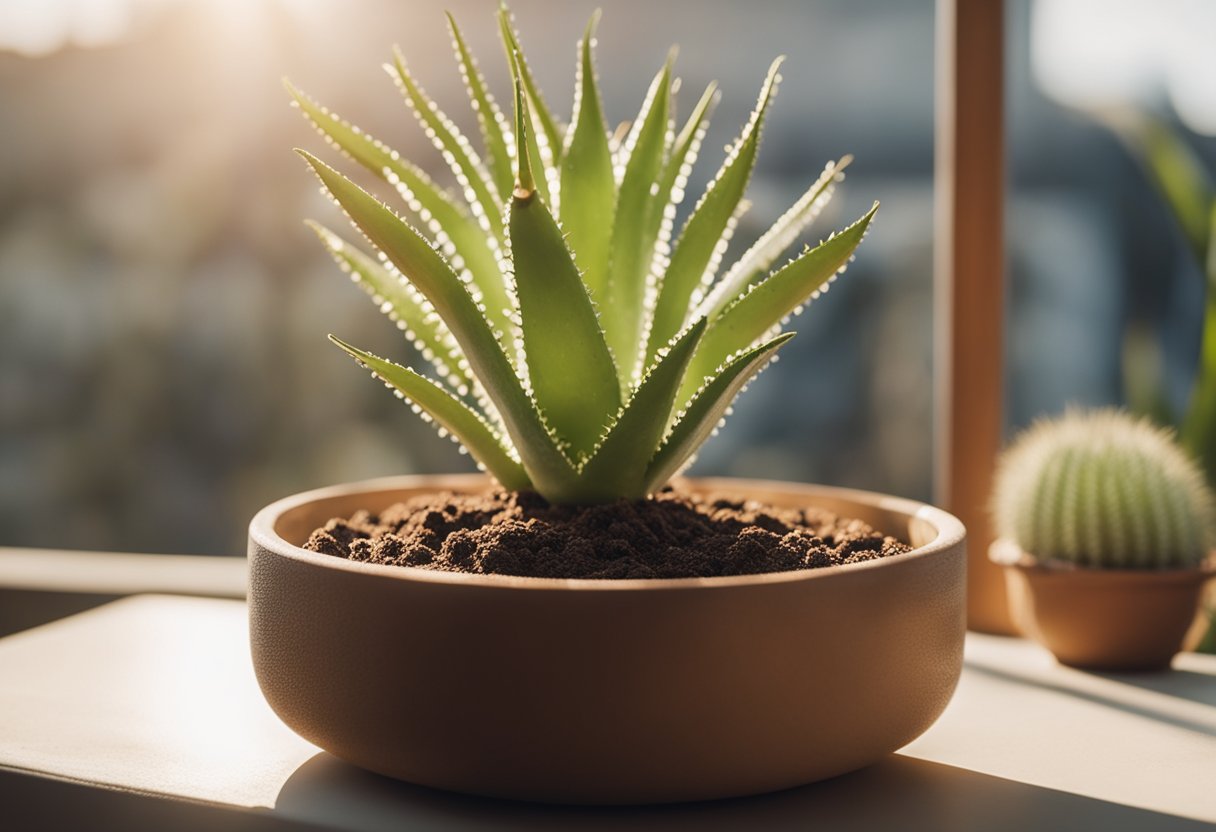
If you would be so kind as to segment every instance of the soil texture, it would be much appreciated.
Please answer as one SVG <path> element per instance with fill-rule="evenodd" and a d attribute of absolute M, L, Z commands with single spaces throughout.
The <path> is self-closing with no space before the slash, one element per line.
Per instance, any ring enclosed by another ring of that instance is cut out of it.
<path fill-rule="evenodd" d="M 334 518 L 312 533 L 304 549 L 358 561 L 456 572 L 556 578 L 606 578 L 613 579 L 706 577 L 800 570 L 859 562 L 911 551 L 909 546 L 860 522 L 814 508 L 797 509 L 771 506 L 726 495 L 700 495 L 669 488 L 649 499 L 580 507 L 551 505 L 535 493 L 494 490 L 470 494 L 439 492 L 396 504 L 376 515 L 362 510 L 349 518 Z"/>

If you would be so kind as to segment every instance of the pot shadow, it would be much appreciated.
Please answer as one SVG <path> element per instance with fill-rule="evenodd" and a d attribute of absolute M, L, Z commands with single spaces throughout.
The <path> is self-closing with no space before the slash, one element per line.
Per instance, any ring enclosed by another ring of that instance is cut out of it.
<path fill-rule="evenodd" d="M 1212 725 L 1168 713 L 1156 708 L 1130 703 L 1089 691 L 1083 691 L 1065 684 L 1025 676 L 1002 668 L 969 662 L 966 666 L 967 671 L 1029 687 L 1048 690 L 1197 733 L 1206 736 L 1216 736 L 1216 730 Z M 1080 671 L 1096 677 L 1152 690 L 1205 704 L 1216 704 L 1216 677 L 1189 671 L 1162 671 L 1155 680 L 1144 674 L 1121 674 Z M 1164 677 L 1177 673 L 1185 673 L 1196 677 L 1181 694 L 1172 683 L 1166 688 Z"/>
<path fill-rule="evenodd" d="M 1171 669 L 1148 673 L 1131 673 L 1093 672 L 1093 675 L 1112 681 L 1183 699 L 1216 708 L 1216 673 L 1207 673 L 1184 669 Z"/>
<path fill-rule="evenodd" d="M 462 795 L 419 787 L 363 771 L 323 751 L 298 768 L 282 787 L 272 813 L 288 820 L 361 832 L 385 832 L 398 829 L 543 830 L 635 828 L 711 832 L 716 830 L 818 828 L 838 830 L 899 829 L 903 832 L 938 832 L 945 829 L 984 829 L 993 832 L 1022 832 L 1029 829 L 1100 829 L 1108 832 L 1151 829 L 1155 832 L 1188 832 L 1213 829 L 1208 823 L 1018 782 L 897 754 L 866 769 L 826 781 L 768 795 L 708 802 L 640 807 L 573 807 L 523 803 Z"/>

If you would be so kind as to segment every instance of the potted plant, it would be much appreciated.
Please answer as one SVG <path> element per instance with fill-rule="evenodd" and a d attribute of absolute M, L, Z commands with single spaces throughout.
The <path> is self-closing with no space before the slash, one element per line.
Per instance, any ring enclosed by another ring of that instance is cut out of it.
<path fill-rule="evenodd" d="M 845 269 L 875 211 L 773 271 L 773 267 L 831 195 L 848 159 L 832 163 L 794 206 L 715 282 L 755 159 L 764 120 L 778 82 L 778 62 L 769 70 L 755 111 L 673 243 L 673 219 L 717 93 L 711 84 L 678 131 L 673 128 L 672 58 L 660 69 L 628 134 L 616 139 L 606 130 L 592 59 L 594 19 L 580 42 L 574 112 L 568 129 L 545 106 L 504 8 L 498 19 L 514 85 L 514 123 L 502 116 L 450 16 L 456 53 L 482 133 L 486 163 L 424 92 L 398 53 L 389 69 L 423 127 L 454 171 L 468 205 L 454 199 L 396 153 L 292 88 L 293 99 L 329 142 L 398 190 L 410 221 L 310 154 L 303 154 L 328 192 L 378 252 L 378 259 L 315 225 L 331 254 L 398 324 L 437 370 L 434 379 L 332 339 L 472 454 L 488 477 L 406 477 L 340 486 L 287 498 L 259 512 L 250 527 L 250 621 L 254 667 L 269 704 L 300 735 L 359 766 L 419 784 L 486 795 L 574 803 L 645 803 L 733 796 L 784 788 L 860 768 L 910 741 L 937 719 L 962 669 L 964 530 L 955 518 L 930 506 L 865 492 L 768 482 L 700 481 L 665 489 L 727 413 L 731 401 L 790 337 L 781 325 Z"/>
<path fill-rule="evenodd" d="M 1060 662 L 1077 667 L 1107 670 L 1151 670 L 1167 667 L 1193 621 L 1203 583 L 1212 576 L 1213 498 L 1197 465 L 1176 446 L 1170 433 L 1116 410 L 1076 411 L 1053 421 L 1043 421 L 1018 438 L 1001 458 L 995 486 L 994 509 L 999 538 L 989 550 L 993 560 L 1006 566 L 1011 610 L 1021 629 L 1052 651 Z"/>

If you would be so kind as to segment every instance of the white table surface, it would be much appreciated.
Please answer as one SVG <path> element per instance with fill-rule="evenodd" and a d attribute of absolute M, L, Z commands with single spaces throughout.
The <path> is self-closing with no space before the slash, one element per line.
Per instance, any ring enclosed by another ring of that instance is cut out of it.
<path fill-rule="evenodd" d="M 8 817 L 33 829 L 62 810 L 45 789 L 21 788 L 61 781 L 78 789 L 127 792 L 170 799 L 186 819 L 193 801 L 230 808 L 235 814 L 282 822 L 273 828 L 400 829 L 540 829 L 593 828 L 755 829 L 1046 830 L 1180 830 L 1216 828 L 1216 656 L 1181 655 L 1172 672 L 1143 675 L 1091 674 L 1060 667 L 1042 650 L 1022 640 L 969 634 L 963 678 L 948 710 L 925 735 L 881 764 L 831 781 L 768 796 L 693 805 L 628 809 L 582 809 L 535 806 L 457 796 L 402 784 L 352 768 L 292 734 L 271 712 L 259 693 L 248 656 L 245 604 L 241 601 L 147 595 L 130 598 L 0 640 L 0 828 Z"/>

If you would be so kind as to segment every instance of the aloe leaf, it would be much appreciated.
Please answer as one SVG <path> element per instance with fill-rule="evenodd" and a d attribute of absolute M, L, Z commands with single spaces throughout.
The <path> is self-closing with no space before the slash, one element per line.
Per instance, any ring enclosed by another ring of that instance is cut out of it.
<path fill-rule="evenodd" d="M 330 340 L 353 357 L 391 388 L 413 403 L 438 424 L 442 431 L 450 432 L 506 490 L 519 490 L 530 488 L 531 483 L 524 469 L 504 448 L 501 439 L 479 415 L 434 381 L 416 372 L 357 348 L 331 335 Z"/>
<path fill-rule="evenodd" d="M 706 378 L 714 374 L 720 364 L 739 350 L 747 348 L 810 300 L 817 298 L 831 280 L 846 267 L 865 234 L 878 207 L 877 202 L 869 211 L 850 226 L 813 249 L 809 249 L 758 284 L 728 306 L 712 321 L 692 364 L 680 396 L 681 403 L 688 401 Z"/>
<path fill-rule="evenodd" d="M 509 316 L 510 304 L 499 264 L 499 249 L 494 237 L 486 233 L 459 203 L 455 202 L 421 170 L 403 159 L 388 146 L 345 121 L 292 86 L 288 81 L 284 84 L 303 113 L 334 147 L 395 187 L 411 210 L 425 226 L 431 237 L 457 269 L 467 269 L 472 280 L 481 293 L 493 324 L 504 332 L 510 332 Z"/>
<path fill-rule="evenodd" d="M 711 81 L 676 138 L 667 157 L 655 194 L 656 201 L 652 210 L 647 213 L 640 250 L 651 250 L 648 281 L 658 281 L 654 276 L 662 273 L 668 266 L 670 255 L 670 240 L 678 207 L 683 202 L 688 177 L 696 160 L 708 126 L 710 113 L 718 97 L 716 83 Z M 640 367 L 648 366 L 652 355 L 648 355 Z M 694 320 L 699 316 L 691 315 L 688 320 Z"/>
<path fill-rule="evenodd" d="M 405 333 L 424 358 L 431 362 L 441 377 L 461 396 L 467 396 L 476 384 L 463 365 L 463 356 L 447 328 L 439 318 L 427 300 L 407 281 L 332 231 L 317 223 L 309 221 L 309 225 L 338 264 L 381 308 Z"/>
<path fill-rule="evenodd" d="M 427 95 L 408 70 L 402 52 L 394 48 L 394 65 L 386 67 L 398 83 L 420 124 L 434 145 L 443 155 L 453 172 L 483 230 L 492 233 L 501 242 L 505 238 L 500 199 L 472 146 L 456 126 Z"/>
<path fill-rule="evenodd" d="M 561 192 L 568 198 L 561 200 L 561 219 L 585 282 L 593 298 L 602 293 L 607 267 L 616 199 L 616 187 L 612 160 L 592 56 L 594 33 L 599 17 L 598 10 L 593 16 L 580 43 L 572 123 L 568 144 L 562 156 L 561 173 Z"/>
<path fill-rule="evenodd" d="M 734 400 L 748 382 L 774 357 L 777 350 L 796 335 L 792 332 L 783 334 L 734 358 L 695 395 L 687 407 L 677 417 L 673 427 L 650 463 L 646 473 L 645 489 L 648 493 L 657 490 L 687 465 L 697 451 L 717 429 Z"/>
<path fill-rule="evenodd" d="M 672 54 L 652 82 L 638 117 L 626 141 L 623 151 L 627 156 L 620 184 L 611 239 L 609 268 L 603 309 L 608 340 L 615 356 L 622 389 L 634 381 L 640 369 L 639 351 L 647 272 L 654 243 L 653 237 L 647 239 L 647 229 L 658 225 L 650 223 L 657 206 L 651 190 L 662 168 L 668 142 Z"/>
<path fill-rule="evenodd" d="M 535 191 L 526 139 L 528 116 L 522 86 L 517 86 L 517 146 L 526 149 L 519 156 L 518 184 L 511 202 L 509 228 L 523 340 L 533 394 L 550 427 L 569 443 L 577 458 L 586 455 L 595 445 L 609 419 L 619 410 L 620 402 L 616 370 L 595 311 L 576 264 L 550 211 Z"/>
<path fill-rule="evenodd" d="M 531 178 L 526 189 L 530 191 L 537 191 L 542 199 L 557 211 L 558 207 L 550 192 L 549 177 L 551 157 L 547 150 L 542 149 L 535 126 L 535 122 L 530 118 L 528 105 L 523 106 L 528 129 L 522 129 L 519 116 L 520 110 L 520 100 L 526 98 L 522 91 L 521 61 L 518 55 L 512 65 L 512 82 L 516 92 L 516 122 L 515 141 L 517 149 L 517 161 L 526 155 L 528 159 L 527 173 Z M 516 167 L 517 182 L 519 173 L 524 168 Z"/>
<path fill-rule="evenodd" d="M 673 143 L 664 165 L 655 193 L 657 202 L 646 218 L 647 222 L 642 232 L 642 249 L 651 251 L 648 281 L 657 282 L 657 276 L 667 269 L 670 258 L 670 243 L 677 211 L 684 198 L 688 177 L 697 158 L 708 125 L 710 112 L 717 99 L 717 84 L 711 81 Z M 693 320 L 697 315 L 691 315 L 688 319 Z"/>
<path fill-rule="evenodd" d="M 560 163 L 563 144 L 563 130 L 546 104 L 529 68 L 512 21 L 512 15 L 504 2 L 499 8 L 498 15 L 501 37 L 508 61 L 513 73 L 517 71 L 528 97 L 533 119 L 539 122 L 539 134 L 544 137 L 545 146 L 544 151 L 550 155 L 550 163 L 555 166 Z"/>
<path fill-rule="evenodd" d="M 488 157 L 490 172 L 499 195 L 509 194 L 514 183 L 513 154 L 510 139 L 510 129 L 506 119 L 488 89 L 484 78 L 452 14 L 446 13 L 457 59 L 478 123 Z"/>
<path fill-rule="evenodd" d="M 667 224 L 666 234 L 670 236 L 670 224 L 674 219 L 676 209 L 683 201 L 688 177 L 695 163 L 707 129 L 712 109 L 718 98 L 716 83 L 710 82 L 675 139 L 668 157 L 664 164 L 657 193 L 666 203 L 664 212 L 657 216 Z"/>
<path fill-rule="evenodd" d="M 414 229 L 382 203 L 306 151 L 297 151 L 307 160 L 325 186 L 354 223 L 366 236 L 429 301 L 459 344 L 471 371 L 480 381 L 502 417 L 504 425 L 533 483 L 543 492 L 560 493 L 574 476 L 574 469 L 557 446 L 468 289 L 438 252 Z"/>
<path fill-rule="evenodd" d="M 833 195 L 836 183 L 843 179 L 843 171 L 853 159 L 846 155 L 841 160 L 828 164 L 821 175 L 790 209 L 785 212 L 778 220 L 725 274 L 699 306 L 697 313 L 714 319 L 727 304 L 765 276 L 780 255 L 788 249 L 805 229 L 818 215 Z"/>
<path fill-rule="evenodd" d="M 642 380 L 599 446 L 580 472 L 580 478 L 587 493 L 580 495 L 585 499 L 640 498 L 647 495 L 647 465 L 655 454 L 671 415 L 676 395 L 687 367 L 705 331 L 706 321 L 701 318 L 661 353 L 657 361 Z"/>
<path fill-rule="evenodd" d="M 675 246 L 670 262 L 662 272 L 648 340 L 647 357 L 653 355 L 684 323 L 695 291 L 713 277 L 729 241 L 731 228 L 756 160 L 764 119 L 776 91 L 782 59 L 778 58 L 771 65 L 760 92 L 756 108 L 714 179 L 708 187 L 685 225 Z"/>

